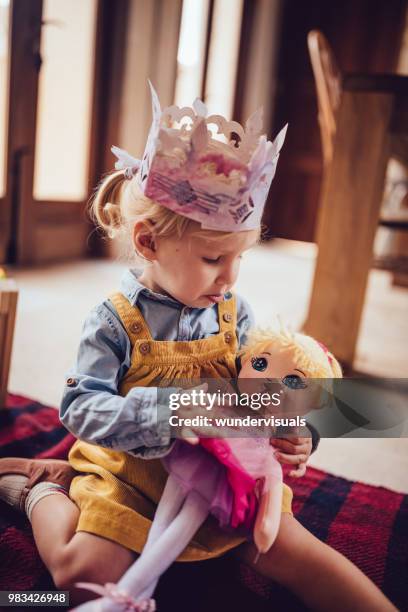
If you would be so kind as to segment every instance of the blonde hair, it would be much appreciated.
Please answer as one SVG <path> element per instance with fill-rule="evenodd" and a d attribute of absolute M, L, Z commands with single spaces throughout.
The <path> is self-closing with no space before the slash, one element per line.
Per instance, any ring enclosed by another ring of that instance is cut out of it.
<path fill-rule="evenodd" d="M 284 349 L 292 350 L 297 364 L 305 373 L 308 378 L 342 378 L 342 373 L 341 366 L 332 354 L 321 344 L 311 337 L 304 334 L 292 332 L 280 323 L 278 328 L 260 329 L 255 329 L 249 332 L 247 341 L 240 352 L 243 362 L 266 351 L 268 346 L 272 344 L 280 347 Z"/>
<path fill-rule="evenodd" d="M 111 172 L 101 181 L 91 202 L 91 215 L 96 225 L 104 231 L 108 237 L 113 238 L 121 234 L 130 237 L 135 223 L 142 221 L 150 226 L 156 236 L 176 236 L 181 238 L 188 228 L 197 226 L 193 234 L 212 240 L 224 239 L 236 233 L 230 232 L 221 232 L 209 230 L 202 230 L 199 223 L 172 211 L 144 195 L 141 191 L 136 178 L 129 180 L 125 177 L 124 170 Z"/>

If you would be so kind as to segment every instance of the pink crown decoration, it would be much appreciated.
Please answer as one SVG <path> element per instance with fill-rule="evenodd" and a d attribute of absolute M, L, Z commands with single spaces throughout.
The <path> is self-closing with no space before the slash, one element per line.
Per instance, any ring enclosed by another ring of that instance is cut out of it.
<path fill-rule="evenodd" d="M 143 193 L 149 198 L 179 214 L 199 222 L 203 229 L 232 232 L 259 228 L 266 199 L 275 173 L 280 151 L 286 135 L 287 124 L 280 132 L 273 142 L 268 141 L 262 130 L 262 108 L 252 114 L 243 128 L 238 122 L 230 121 L 219 115 L 208 115 L 207 108 L 201 100 L 196 99 L 192 107 L 178 107 L 174 105 L 161 109 L 157 94 L 150 82 L 152 99 L 153 119 L 142 160 L 137 160 L 116 146 L 111 148 L 118 160 L 115 165 L 116 169 L 123 169 L 127 178 L 135 177 Z M 216 132 L 222 138 L 215 138 L 210 126 L 215 126 Z"/>

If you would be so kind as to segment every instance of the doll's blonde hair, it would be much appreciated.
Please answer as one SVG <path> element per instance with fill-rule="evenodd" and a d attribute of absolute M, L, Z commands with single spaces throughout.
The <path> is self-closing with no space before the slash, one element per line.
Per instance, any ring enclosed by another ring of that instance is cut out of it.
<path fill-rule="evenodd" d="M 341 366 L 333 355 L 321 344 L 313 338 L 307 335 L 296 332 L 292 332 L 279 321 L 275 328 L 262 329 L 258 328 L 254 329 L 249 332 L 247 341 L 240 352 L 241 358 L 243 362 L 266 351 L 268 347 L 272 344 L 281 348 L 293 351 L 295 361 L 300 369 L 305 372 L 305 375 L 310 378 L 342 378 L 342 373 Z"/>
<path fill-rule="evenodd" d="M 125 177 L 124 170 L 112 172 L 105 177 L 100 184 L 91 203 L 91 215 L 96 225 L 104 231 L 108 237 L 113 238 L 121 234 L 130 238 L 135 224 L 141 221 L 150 227 L 155 236 L 176 236 L 181 238 L 188 228 L 197 228 L 193 235 L 199 235 L 210 240 L 222 240 L 234 234 L 230 232 L 220 232 L 208 230 L 202 230 L 200 224 L 186 217 L 180 215 L 159 204 L 142 193 L 138 184 L 137 177 L 129 180 Z"/>

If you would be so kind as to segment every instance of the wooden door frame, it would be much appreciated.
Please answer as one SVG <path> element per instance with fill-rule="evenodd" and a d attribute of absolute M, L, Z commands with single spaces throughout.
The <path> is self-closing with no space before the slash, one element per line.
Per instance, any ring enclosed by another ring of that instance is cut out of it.
<path fill-rule="evenodd" d="M 8 125 L 5 135 L 6 142 L 4 144 L 4 167 L 0 170 L 4 172 L 4 192 L 0 197 L 0 265 L 7 261 L 7 254 L 11 231 L 11 208 L 9 204 L 8 194 L 9 184 L 9 178 L 7 172 L 9 165 L 8 161 L 9 153 L 8 142 L 9 144 L 9 127 Z M 7 98 L 5 108 L 5 117 L 1 117 L 0 120 L 8 123 L 9 111 L 9 94 L 10 84 L 9 80 L 10 66 L 11 32 L 12 23 L 11 6 L 9 6 L 9 10 L 7 44 L 7 84 L 6 88 L 7 92 Z"/>
<path fill-rule="evenodd" d="M 59 202 L 35 201 L 36 219 L 38 224 L 59 227 L 63 224 L 77 223 L 78 227 L 82 226 L 88 236 L 83 242 L 83 257 L 104 255 L 104 245 L 98 238 L 88 212 L 88 202 L 101 176 L 111 168 L 110 144 L 116 142 L 118 135 L 126 37 L 127 20 L 129 11 L 129 0 L 98 0 L 96 31 L 95 36 L 95 62 L 93 76 L 92 104 L 89 149 L 87 192 L 84 202 Z"/>
<path fill-rule="evenodd" d="M 32 200 L 32 195 L 26 187 L 33 184 L 34 157 L 33 144 L 35 140 L 35 124 L 32 120 L 36 112 L 38 85 L 39 55 L 39 45 L 41 26 L 42 0 L 12 0 L 10 7 L 11 26 L 10 31 L 9 91 L 8 118 L 9 123 L 6 162 L 6 191 L 4 201 L 4 211 L 5 225 L 8 230 L 8 242 L 5 255 L 7 263 L 16 263 L 17 253 L 21 247 L 23 260 L 32 249 L 32 234 L 29 230 L 32 225 L 32 206 L 20 206 L 21 202 Z"/>
<path fill-rule="evenodd" d="M 130 0 L 99 0 L 101 4 L 98 17 L 98 24 L 95 45 L 95 55 L 96 59 L 94 89 L 94 113 L 91 127 L 88 194 L 92 193 L 100 180 L 102 175 L 112 169 L 112 155 L 110 151 L 110 146 L 118 141 L 120 130 L 120 114 L 124 75 L 128 20 L 130 11 Z M 101 239 L 88 215 L 87 221 L 89 232 L 87 243 L 89 256 L 106 256 L 106 241 Z"/>
<path fill-rule="evenodd" d="M 106 170 L 107 162 L 106 153 L 107 143 L 117 141 L 120 97 L 126 25 L 129 1 L 98 0 L 95 42 L 95 63 L 93 73 L 93 83 L 89 151 L 87 193 L 84 202 L 62 202 L 34 201 L 33 188 L 39 69 L 41 65 L 40 52 L 43 0 L 12 0 L 11 6 L 9 104 L 9 124 L 6 160 L 6 191 L 3 203 L 2 225 L 9 230 L 8 244 L 4 248 L 5 261 L 24 265 L 38 263 L 36 231 L 41 228 L 61 227 L 65 224 L 77 225 L 79 231 L 92 233 L 92 225 L 85 211 L 87 201 L 101 174 Z M 98 241 L 91 240 L 84 244 L 82 256 L 98 254 Z"/>

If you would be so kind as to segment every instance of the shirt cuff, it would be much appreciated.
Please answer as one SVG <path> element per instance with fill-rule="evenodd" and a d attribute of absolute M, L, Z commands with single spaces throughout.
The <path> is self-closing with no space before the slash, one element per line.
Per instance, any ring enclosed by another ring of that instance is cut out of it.
<path fill-rule="evenodd" d="M 143 446 L 132 449 L 127 452 L 133 455 L 145 459 L 158 458 L 167 455 L 171 450 L 174 444 L 175 440 L 171 437 L 172 431 L 170 424 L 170 416 L 173 414 L 169 407 L 170 395 L 179 390 L 171 388 L 152 388 L 147 390 L 143 403 L 137 414 L 137 423 L 141 426 L 140 435 Z M 131 395 L 133 390 L 128 393 Z"/>

